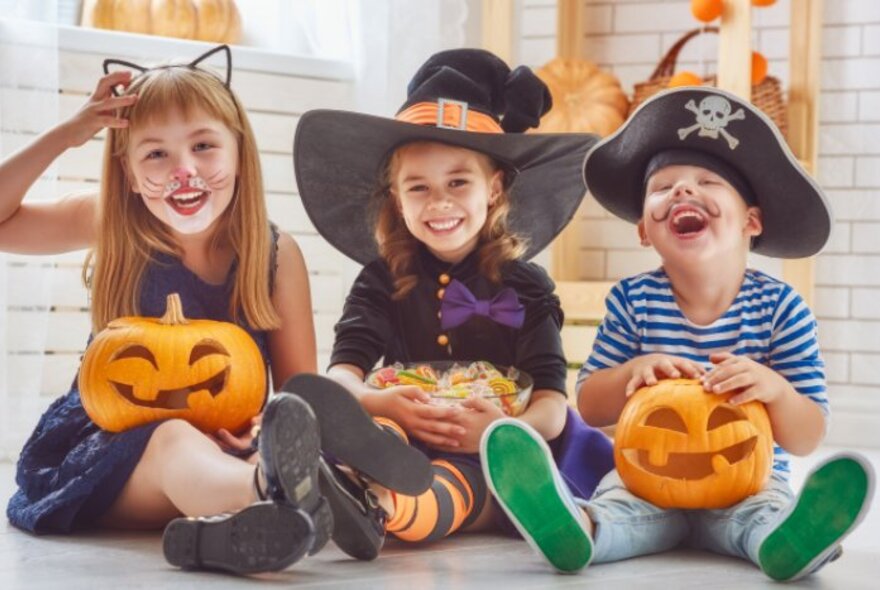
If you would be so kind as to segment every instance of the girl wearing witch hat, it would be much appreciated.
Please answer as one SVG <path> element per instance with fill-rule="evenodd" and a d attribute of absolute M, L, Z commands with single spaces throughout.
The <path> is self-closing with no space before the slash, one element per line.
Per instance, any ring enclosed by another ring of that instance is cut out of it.
<path fill-rule="evenodd" d="M 621 280 L 606 298 L 608 313 L 599 329 L 592 353 L 579 374 L 579 410 L 588 424 L 615 424 L 628 397 L 641 386 L 656 384 L 660 378 L 699 378 L 706 393 L 733 393 L 732 405 L 760 400 L 768 411 L 775 446 L 773 470 L 763 490 L 727 508 L 708 510 L 662 509 L 626 490 L 616 470 L 602 479 L 593 498 L 579 507 L 563 485 L 540 436 L 516 423 L 494 423 L 483 440 L 485 468 L 496 496 L 534 546 L 558 571 L 573 572 L 593 561 L 608 562 L 671 549 L 684 544 L 752 561 L 774 580 L 794 580 L 814 572 L 839 555 L 841 541 L 867 512 L 873 492 L 873 472 L 865 457 L 850 453 L 829 458 L 810 473 L 797 499 L 788 484 L 788 451 L 802 456 L 814 450 L 824 437 L 829 411 L 824 370 L 816 335 L 816 320 L 802 299 L 788 284 L 747 267 L 748 250 L 785 259 L 817 254 L 829 237 L 832 217 L 822 192 L 791 155 L 777 129 L 763 113 L 729 93 L 710 88 L 686 88 L 663 93 L 644 104 L 618 132 L 593 148 L 585 159 L 584 174 L 589 191 L 612 213 L 637 224 L 642 245 L 655 248 L 663 262 L 659 269 Z M 568 534 L 551 536 L 534 524 L 552 519 Z M 513 467 L 528 475 L 528 492 L 508 475 Z M 734 459 L 711 456 L 711 470 L 722 470 Z"/>
<path fill-rule="evenodd" d="M 428 395 L 416 386 L 402 385 L 379 390 L 364 384 L 365 376 L 377 365 L 431 361 L 486 361 L 523 370 L 535 380 L 530 405 L 517 419 L 532 426 L 549 445 L 574 492 L 586 498 L 611 466 L 610 443 L 604 435 L 588 427 L 567 407 L 565 389 L 566 365 L 559 336 L 563 315 L 551 280 L 540 266 L 526 261 L 547 246 L 571 218 L 583 196 L 581 162 L 595 136 L 574 134 L 526 135 L 520 132 L 536 125 L 551 105 L 547 87 L 525 66 L 511 71 L 503 61 L 485 50 L 462 49 L 436 53 L 418 71 L 408 86 L 408 98 L 393 119 L 346 112 L 319 110 L 304 114 L 297 128 L 294 149 L 297 182 L 306 210 L 320 233 L 339 250 L 365 266 L 350 291 L 336 333 L 329 374 L 371 413 L 434 460 L 434 486 L 420 495 L 387 494 L 383 504 L 387 530 L 400 539 L 413 542 L 437 540 L 455 531 L 489 527 L 498 512 L 489 498 L 477 455 L 479 439 L 490 423 L 504 416 L 501 410 L 486 400 L 468 399 L 459 408 L 430 405 Z M 323 434 L 346 426 L 333 421 L 340 398 L 307 396 L 315 411 Z"/>

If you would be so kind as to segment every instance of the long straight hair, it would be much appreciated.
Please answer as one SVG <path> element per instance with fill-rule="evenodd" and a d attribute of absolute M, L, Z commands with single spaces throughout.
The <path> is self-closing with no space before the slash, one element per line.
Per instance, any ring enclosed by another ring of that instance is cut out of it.
<path fill-rule="evenodd" d="M 395 291 L 392 295 L 393 300 L 403 299 L 418 284 L 417 261 L 420 242 L 407 228 L 392 188 L 393 179 L 398 172 L 405 148 L 413 144 L 407 144 L 396 149 L 388 159 L 373 198 L 373 208 L 377 211 L 374 236 L 381 256 L 386 262 L 393 278 Z M 477 246 L 478 267 L 482 275 L 494 283 L 500 283 L 502 269 L 505 264 L 522 256 L 527 247 L 525 239 L 512 232 L 509 227 L 510 200 L 506 181 L 500 195 L 488 209 L 486 221 L 480 231 Z M 479 156 L 488 159 L 492 173 L 500 169 L 496 162 L 484 154 L 476 152 Z"/>
<path fill-rule="evenodd" d="M 230 305 L 230 316 L 238 323 L 243 318 L 252 329 L 266 330 L 279 327 L 280 319 L 271 301 L 270 284 L 270 263 L 273 246 L 266 208 L 256 142 L 244 109 L 237 97 L 213 74 L 183 66 L 149 70 L 132 81 L 126 92 L 138 94 L 138 102 L 122 110 L 121 115 L 129 120 L 129 128 L 109 129 L 105 143 L 102 178 L 97 211 L 97 236 L 95 246 L 86 259 L 82 275 L 91 294 L 92 328 L 95 334 L 116 317 L 138 315 L 141 284 L 147 266 L 158 252 L 179 256 L 182 252 L 171 231 L 148 210 L 140 195 L 134 192 L 127 175 L 128 149 L 132 130 L 160 121 L 176 110 L 186 118 L 202 113 L 223 123 L 238 140 L 238 173 L 232 201 L 219 219 L 212 240 L 214 244 L 225 242 L 230 245 L 238 261 Z"/>

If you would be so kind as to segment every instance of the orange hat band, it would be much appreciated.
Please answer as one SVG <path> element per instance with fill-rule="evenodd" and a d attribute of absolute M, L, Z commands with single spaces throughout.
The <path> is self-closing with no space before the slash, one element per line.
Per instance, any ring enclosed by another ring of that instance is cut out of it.
<path fill-rule="evenodd" d="M 396 120 L 421 125 L 428 125 L 474 132 L 489 133 L 503 133 L 503 128 L 491 117 L 483 113 L 469 109 L 466 102 L 444 99 L 439 99 L 437 103 L 429 102 L 416 103 L 395 116 Z"/>

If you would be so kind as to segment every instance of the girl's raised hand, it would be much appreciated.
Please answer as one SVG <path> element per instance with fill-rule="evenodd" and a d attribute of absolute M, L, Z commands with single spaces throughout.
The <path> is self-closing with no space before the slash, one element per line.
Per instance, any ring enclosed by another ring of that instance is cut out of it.
<path fill-rule="evenodd" d="M 84 105 L 68 120 L 60 125 L 63 129 L 67 147 L 76 147 L 83 144 L 104 128 L 124 128 L 128 126 L 128 120 L 117 116 L 116 110 L 134 104 L 137 100 L 137 95 L 129 95 L 118 97 L 113 94 L 112 89 L 119 85 L 126 86 L 130 83 L 132 75 L 130 71 L 118 71 L 103 76 L 99 81 L 95 90 Z"/>

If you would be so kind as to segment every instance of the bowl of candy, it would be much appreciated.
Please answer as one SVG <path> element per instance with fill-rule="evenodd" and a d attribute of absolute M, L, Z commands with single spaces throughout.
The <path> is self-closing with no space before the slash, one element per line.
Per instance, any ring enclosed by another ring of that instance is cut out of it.
<path fill-rule="evenodd" d="M 404 364 L 398 363 L 375 370 L 366 377 L 367 385 L 380 389 L 403 385 L 415 385 L 430 394 L 432 403 L 439 405 L 456 405 L 467 399 L 480 398 L 489 400 L 510 416 L 519 416 L 527 407 L 533 388 L 533 380 L 528 374 L 511 367 L 495 366 L 486 361 L 465 362 L 435 361 Z"/>

